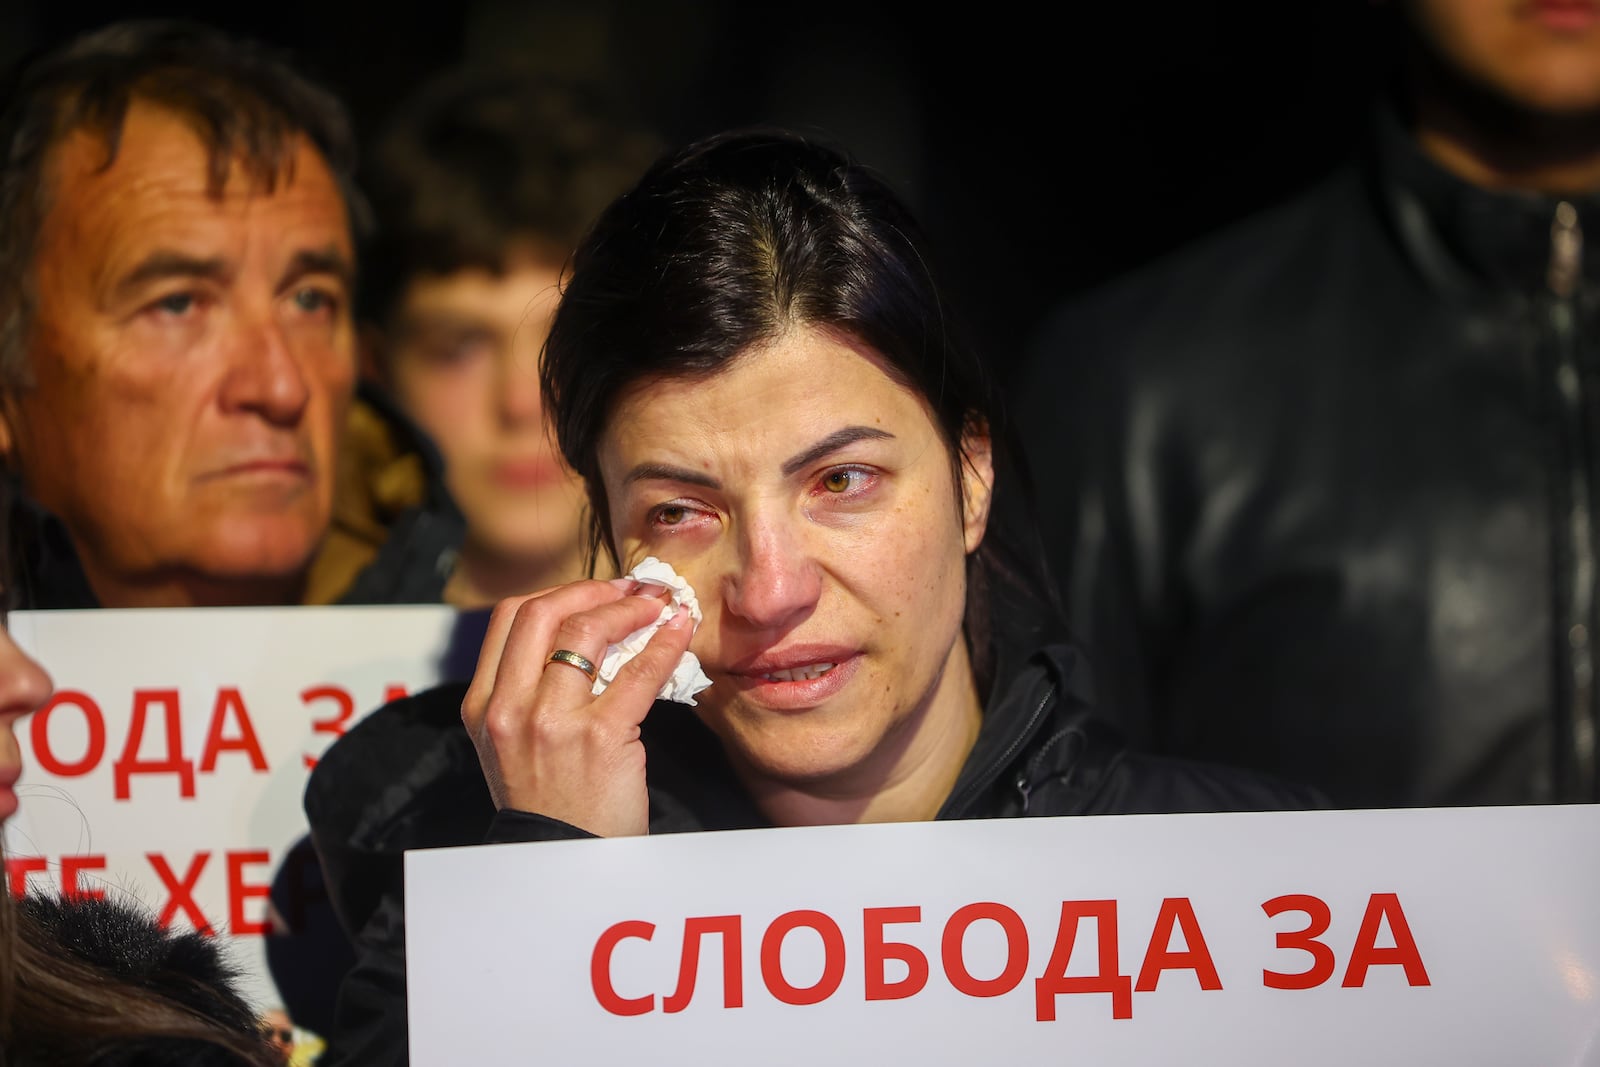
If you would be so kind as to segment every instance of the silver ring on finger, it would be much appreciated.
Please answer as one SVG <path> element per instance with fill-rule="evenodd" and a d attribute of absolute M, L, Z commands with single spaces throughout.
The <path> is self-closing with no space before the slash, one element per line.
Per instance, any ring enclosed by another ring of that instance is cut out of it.
<path fill-rule="evenodd" d="M 592 684 L 597 678 L 597 667 L 591 660 L 576 652 L 566 649 L 555 649 L 546 660 L 546 664 L 559 663 L 573 667 L 585 674 Z"/>

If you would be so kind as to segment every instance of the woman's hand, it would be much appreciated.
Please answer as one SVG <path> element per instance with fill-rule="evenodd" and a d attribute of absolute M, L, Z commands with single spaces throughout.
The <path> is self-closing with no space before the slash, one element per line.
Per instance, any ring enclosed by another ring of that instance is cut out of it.
<path fill-rule="evenodd" d="M 599 665 L 607 646 L 653 621 L 669 601 L 668 591 L 660 585 L 620 579 L 580 581 L 500 602 L 493 610 L 476 669 L 462 706 L 462 719 L 475 745 L 495 806 L 537 813 L 566 822 L 602 837 L 647 834 L 649 809 L 640 725 L 689 643 L 694 624 L 685 608 L 661 628 L 640 654 L 624 665 L 602 695 L 593 696 L 591 679 L 578 666 L 548 661 L 552 651 L 565 648 Z"/>

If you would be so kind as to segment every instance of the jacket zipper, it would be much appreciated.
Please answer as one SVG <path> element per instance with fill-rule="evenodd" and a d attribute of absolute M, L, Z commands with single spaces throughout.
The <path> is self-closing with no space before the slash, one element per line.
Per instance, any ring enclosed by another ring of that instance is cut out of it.
<path fill-rule="evenodd" d="M 1029 810 L 1031 798 L 1032 786 L 1025 772 L 1019 772 L 1014 783 L 1020 798 L 1021 808 L 1021 814 L 1026 815 Z"/>
<path fill-rule="evenodd" d="M 1033 734 L 1039 720 L 1055 695 L 1057 685 L 1052 681 L 1036 705 L 1026 724 L 1000 756 L 986 767 L 982 775 L 976 778 L 972 782 L 953 803 L 947 802 L 939 818 L 959 818 L 979 792 L 991 784 L 1000 771 L 1013 759 L 1022 746 Z"/>
<path fill-rule="evenodd" d="M 1582 265 L 1583 236 L 1577 211 L 1571 203 L 1559 203 L 1552 222 L 1548 286 L 1556 298 L 1550 314 L 1557 354 L 1556 374 L 1569 444 L 1570 500 L 1567 529 L 1572 564 L 1570 597 L 1565 621 L 1571 691 L 1566 734 L 1570 741 L 1573 760 L 1571 792 L 1576 799 L 1593 799 L 1595 791 L 1595 725 L 1592 706 L 1593 692 L 1592 616 L 1594 605 L 1595 569 L 1584 386 L 1577 350 L 1576 298 Z"/>

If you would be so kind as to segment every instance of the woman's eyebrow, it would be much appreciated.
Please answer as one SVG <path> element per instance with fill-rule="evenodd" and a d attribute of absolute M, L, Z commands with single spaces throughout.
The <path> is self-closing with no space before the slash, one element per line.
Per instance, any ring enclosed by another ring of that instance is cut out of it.
<path fill-rule="evenodd" d="M 863 426 L 847 426 L 831 433 L 813 445 L 784 462 L 781 469 L 785 476 L 791 476 L 831 453 L 857 441 L 877 439 L 892 439 L 895 435 L 879 428 Z"/>
<path fill-rule="evenodd" d="M 879 439 L 893 439 L 895 435 L 879 428 L 864 426 L 848 426 L 833 432 L 784 462 L 781 469 L 785 477 L 789 477 L 831 453 L 857 441 Z M 721 489 L 720 482 L 703 472 L 688 468 L 656 463 L 642 463 L 632 468 L 623 478 L 623 486 L 640 481 L 671 481 L 713 489 Z"/>
<path fill-rule="evenodd" d="M 680 482 L 712 489 L 721 489 L 720 483 L 705 473 L 686 468 L 654 463 L 642 463 L 631 469 L 623 479 L 623 485 L 650 480 Z"/>

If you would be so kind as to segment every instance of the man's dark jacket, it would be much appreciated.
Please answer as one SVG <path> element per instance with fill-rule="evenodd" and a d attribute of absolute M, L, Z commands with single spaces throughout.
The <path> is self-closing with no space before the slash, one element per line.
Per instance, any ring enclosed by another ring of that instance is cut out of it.
<path fill-rule="evenodd" d="M 472 744 L 459 720 L 464 684 L 439 687 L 381 709 L 333 744 L 314 769 L 305 796 L 306 813 L 334 907 L 356 946 L 358 961 L 340 991 L 337 1022 L 319 1067 L 405 1063 L 406 1041 L 402 853 L 407 848 L 584 837 L 583 831 L 540 815 L 494 809 Z M 1061 644 L 1038 647 L 1030 653 L 999 662 L 978 740 L 939 819 L 1205 811 L 1279 810 L 1322 806 L 1322 800 L 1310 792 L 1251 775 L 1136 755 L 1089 710 L 1087 676 L 1076 654 Z M 686 707 L 659 702 L 642 725 L 648 756 L 652 834 L 770 826 L 737 782 L 717 740 Z"/>
<path fill-rule="evenodd" d="M 1582 230 L 1600 233 L 1600 202 L 1485 191 L 1457 180 L 1426 160 L 1394 118 L 1383 115 L 1366 154 L 1306 194 L 1068 306 L 1055 317 L 1012 385 L 1030 463 L 1052 480 L 1041 488 L 1041 523 L 1074 628 L 1089 646 L 1105 706 L 1118 712 L 1132 739 L 1158 751 L 1255 767 L 1317 786 L 1342 807 L 1598 800 L 1595 767 L 1597 317 L 1599 256 L 1584 256 Z"/>

